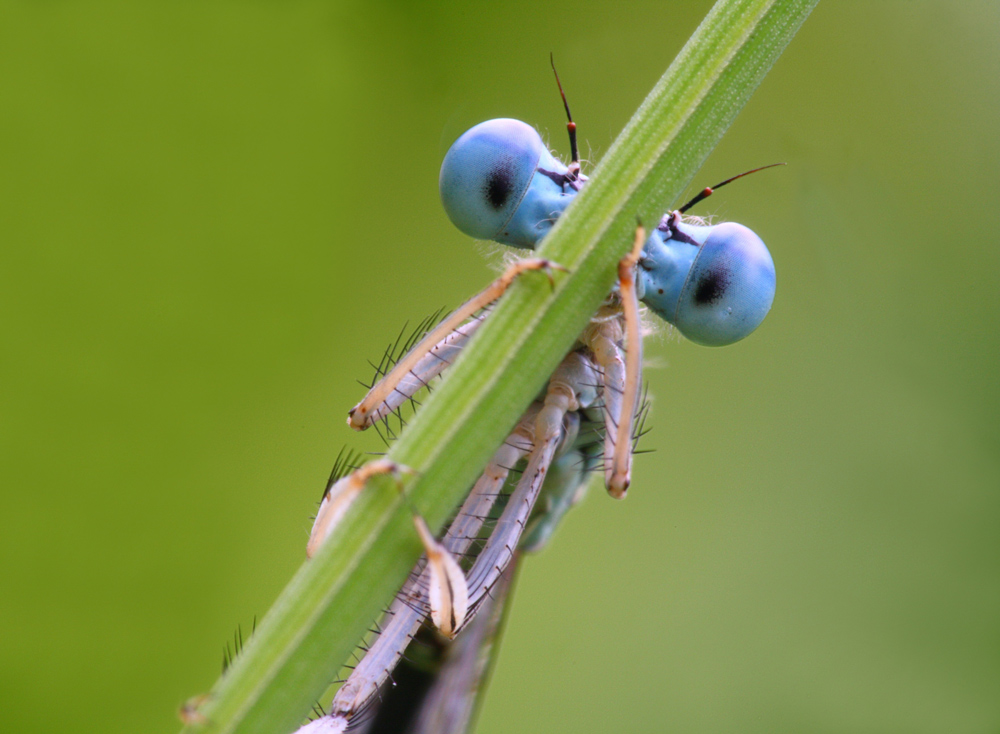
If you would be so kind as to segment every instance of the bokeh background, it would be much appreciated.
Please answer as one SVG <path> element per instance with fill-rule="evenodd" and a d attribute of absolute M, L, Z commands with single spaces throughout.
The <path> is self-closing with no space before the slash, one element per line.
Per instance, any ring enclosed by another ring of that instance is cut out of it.
<path fill-rule="evenodd" d="M 3 2 L 0 11 L 0 416 L 2 467 L 0 542 L 0 729 L 21 732 L 174 732 L 178 704 L 212 686 L 226 639 L 264 613 L 302 560 L 310 516 L 339 447 L 378 450 L 377 439 L 352 434 L 342 423 L 375 359 L 405 322 L 458 303 L 493 277 L 488 257 L 448 223 L 437 198 L 438 165 L 449 144 L 471 124 L 499 115 L 525 119 L 565 156 L 562 110 L 547 62 L 555 52 L 590 161 L 597 161 L 712 4 L 706 1 L 618 5 L 580 0 L 556 3 L 254 2 Z M 568 517 L 550 549 L 526 563 L 480 732 L 996 732 L 1000 727 L 1000 271 L 995 194 L 1000 171 L 1000 3 L 823 1 L 698 176 L 697 187 L 770 161 L 790 164 L 723 190 L 700 211 L 749 224 L 770 244 L 780 282 L 772 315 L 751 339 L 721 351 L 696 347 L 665 331 L 646 346 L 655 411 L 628 501 L 614 502 L 598 489 Z"/>

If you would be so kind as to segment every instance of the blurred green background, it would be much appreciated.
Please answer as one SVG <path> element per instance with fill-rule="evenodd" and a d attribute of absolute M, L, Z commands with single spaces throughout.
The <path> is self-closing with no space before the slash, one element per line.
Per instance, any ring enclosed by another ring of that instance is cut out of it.
<path fill-rule="evenodd" d="M 597 161 L 706 12 L 710 1 L 618 5 L 582 1 L 555 3 L 254 2 L 150 3 L 3 2 L 0 12 L 0 415 L 3 511 L 0 515 L 0 729 L 21 732 L 174 732 L 178 704 L 212 686 L 226 639 L 264 613 L 303 558 L 309 519 L 339 447 L 378 450 L 375 437 L 353 435 L 342 422 L 381 351 L 405 322 L 458 303 L 493 277 L 487 257 L 448 223 L 437 198 L 437 166 L 452 140 L 473 123 L 501 115 L 525 119 L 565 156 L 562 111 L 547 62 L 554 51 L 580 128 L 585 157 Z M 655 413 L 627 502 L 596 491 L 568 517 L 551 548 L 526 565 L 480 732 L 996 732 L 1000 727 L 1000 271 L 995 194 L 1000 166 L 1000 2 L 822 2 L 695 181 L 698 187 L 754 166 L 785 160 L 790 165 L 725 189 L 700 211 L 749 224 L 769 243 L 778 269 L 778 294 L 771 316 L 755 336 L 731 349 L 705 350 L 665 333 L 646 345 Z"/>

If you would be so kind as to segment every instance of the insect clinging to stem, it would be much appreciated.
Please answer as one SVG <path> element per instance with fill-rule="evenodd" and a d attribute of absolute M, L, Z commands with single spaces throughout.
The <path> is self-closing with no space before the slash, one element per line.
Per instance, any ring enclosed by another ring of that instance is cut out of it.
<path fill-rule="evenodd" d="M 302 728 L 299 732 L 342 732 L 359 724 L 359 714 L 370 709 L 412 639 L 428 616 L 448 639 L 470 624 L 521 548 L 543 546 L 562 514 L 579 497 L 586 472 L 595 461 L 602 465 L 606 488 L 615 499 L 624 497 L 630 485 L 635 427 L 641 404 L 642 333 L 639 302 L 691 340 L 707 346 L 731 345 L 757 329 L 771 307 L 775 290 L 774 262 L 761 239 L 744 225 L 728 222 L 712 225 L 683 220 L 684 214 L 719 188 L 768 165 L 732 177 L 697 194 L 683 206 L 663 216 L 649 234 L 640 223 L 628 252 L 618 261 L 618 282 L 483 473 L 438 542 L 418 517 L 415 524 L 427 551 L 386 614 L 385 624 L 324 715 Z M 557 73 L 556 77 L 567 115 L 572 160 L 567 166 L 552 155 L 533 127 L 513 119 L 493 119 L 475 126 L 458 138 L 444 157 L 440 177 L 441 200 L 452 222 L 468 236 L 534 250 L 588 180 L 581 171 L 575 126 Z M 458 357 L 510 284 L 527 273 L 542 271 L 552 280 L 560 265 L 541 258 L 525 258 L 514 263 L 486 289 L 447 316 L 380 377 L 361 402 L 349 411 L 348 424 L 358 431 L 386 421 Z M 310 556 L 334 532 L 347 506 L 374 473 L 404 474 L 408 469 L 383 458 L 331 483 L 324 495 L 309 542 Z M 518 462 L 525 462 L 509 497 L 501 492 Z M 564 470 L 567 456 L 575 468 L 559 481 L 545 479 Z M 603 433 L 603 449 L 594 449 L 593 433 Z M 493 524 L 490 536 L 480 539 L 484 527 Z"/>

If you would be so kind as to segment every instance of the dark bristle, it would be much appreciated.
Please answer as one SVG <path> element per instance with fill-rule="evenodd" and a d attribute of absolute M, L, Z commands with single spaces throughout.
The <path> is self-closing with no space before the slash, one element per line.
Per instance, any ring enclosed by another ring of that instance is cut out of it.
<path fill-rule="evenodd" d="M 378 423 L 373 423 L 372 427 L 376 432 L 383 444 L 384 444 L 388 447 L 390 443 L 386 440 L 381 431 Z"/>
<path fill-rule="evenodd" d="M 237 626 L 233 633 L 232 642 L 227 641 L 223 647 L 222 668 L 222 672 L 224 675 L 242 652 L 246 644 L 252 637 L 256 629 L 256 615 L 254 619 L 252 630 L 249 636 L 244 637 L 241 625 Z"/>
<path fill-rule="evenodd" d="M 341 448 L 337 456 L 320 500 L 323 499 L 336 482 L 345 477 L 358 468 L 363 462 L 363 454 L 354 451 L 345 446 Z M 256 619 L 253 625 L 256 626 Z"/>
<path fill-rule="evenodd" d="M 394 340 L 387 345 L 378 363 L 367 360 L 373 371 L 371 382 L 358 381 L 366 390 L 370 390 L 393 369 L 404 356 L 409 352 L 432 330 L 451 313 L 447 309 L 440 308 L 421 320 L 411 329 L 408 321 L 401 329 Z M 380 432 L 381 439 L 387 446 L 406 425 L 401 408 L 396 408 L 390 415 L 394 415 L 400 426 L 394 429 L 388 425 L 388 416 L 383 416 L 382 421 L 384 432 Z M 416 410 L 421 403 L 412 396 L 406 398 L 412 411 Z M 430 385 L 424 383 L 421 389 L 430 390 Z"/>

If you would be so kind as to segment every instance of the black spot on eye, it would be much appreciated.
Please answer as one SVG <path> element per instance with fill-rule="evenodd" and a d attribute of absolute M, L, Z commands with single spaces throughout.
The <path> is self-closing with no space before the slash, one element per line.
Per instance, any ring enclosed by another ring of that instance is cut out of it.
<path fill-rule="evenodd" d="M 730 272 L 724 269 L 713 269 L 702 275 L 698 281 L 694 294 L 694 301 L 696 305 L 703 306 L 713 305 L 723 298 L 730 283 Z"/>
<path fill-rule="evenodd" d="M 661 295 L 664 293 L 664 289 L 660 288 L 657 292 Z"/>
<path fill-rule="evenodd" d="M 514 169 L 511 160 L 498 161 L 487 177 L 483 189 L 484 198 L 490 206 L 496 210 L 502 210 L 512 195 L 514 187 Z"/>

